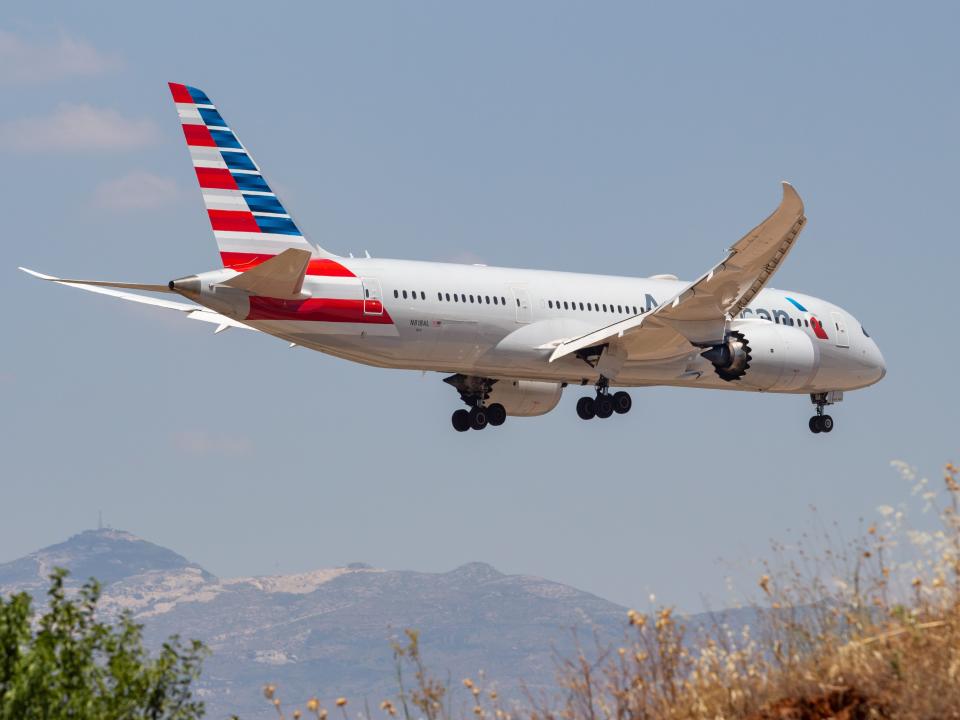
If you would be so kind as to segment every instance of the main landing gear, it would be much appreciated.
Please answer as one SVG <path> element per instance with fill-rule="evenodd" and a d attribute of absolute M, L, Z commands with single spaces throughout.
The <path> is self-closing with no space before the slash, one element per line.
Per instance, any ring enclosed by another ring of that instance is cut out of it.
<path fill-rule="evenodd" d="M 501 426 L 508 416 L 504 407 L 501 403 L 494 403 L 489 406 L 475 405 L 468 410 L 464 409 L 457 409 L 452 416 L 452 426 L 459 432 L 464 432 L 470 429 L 482 430 L 488 426 Z"/>
<path fill-rule="evenodd" d="M 457 374 L 443 379 L 444 381 L 456 388 L 463 402 L 467 405 L 469 409 L 458 409 L 452 415 L 451 421 L 455 431 L 464 432 L 471 429 L 476 430 L 482 430 L 489 426 L 501 426 L 508 416 L 505 407 L 500 403 L 494 403 L 488 404 L 492 388 L 496 380 L 486 378 Z"/>
<path fill-rule="evenodd" d="M 815 434 L 832 432 L 834 426 L 834 422 L 831 416 L 824 413 L 824 407 L 833 404 L 842 400 L 842 392 L 824 392 L 810 394 L 811 401 L 816 405 L 816 415 L 811 417 L 808 424 L 810 431 Z"/>
<path fill-rule="evenodd" d="M 621 391 L 610 394 L 607 379 L 601 376 L 601 380 L 597 383 L 596 397 L 592 398 L 588 396 L 579 399 L 576 408 L 578 416 L 585 421 L 597 417 L 603 419 L 611 417 L 614 413 L 625 414 L 632 408 L 632 398 L 627 392 Z"/>

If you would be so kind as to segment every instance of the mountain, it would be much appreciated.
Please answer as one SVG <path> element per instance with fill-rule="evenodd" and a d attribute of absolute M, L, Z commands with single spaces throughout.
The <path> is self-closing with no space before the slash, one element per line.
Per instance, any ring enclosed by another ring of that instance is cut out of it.
<path fill-rule="evenodd" d="M 524 686 L 535 692 L 553 686 L 556 655 L 569 656 L 576 650 L 574 627 L 587 648 L 593 648 L 594 637 L 611 642 L 623 636 L 626 609 L 573 587 L 531 576 L 506 575 L 483 563 L 471 563 L 444 573 L 384 570 L 360 564 L 290 575 L 222 579 L 169 550 L 119 530 L 91 530 L 0 567 L 0 594 L 27 589 L 40 599 L 52 567 L 70 568 L 73 585 L 93 575 L 104 584 L 102 606 L 109 613 L 127 610 L 144 625 L 147 641 L 155 646 L 171 633 L 203 640 L 212 648 L 200 688 L 211 717 L 276 717 L 260 695 L 264 683 L 275 682 L 286 702 L 302 702 L 314 694 L 329 701 L 341 695 L 376 706 L 383 698 L 396 696 L 395 671 L 390 643 L 408 628 L 418 629 L 426 665 L 438 676 L 459 685 L 459 679 L 485 672 L 485 685 L 495 685 L 504 697 L 521 697 Z"/>
<path fill-rule="evenodd" d="M 139 538 L 127 532 L 110 529 L 84 531 L 62 543 L 50 546 L 12 562 L 0 565 L 0 590 L 10 587 L 27 590 L 44 590 L 48 584 L 48 576 L 54 567 L 69 567 L 75 581 L 82 581 L 89 577 L 95 577 L 105 585 L 133 576 L 152 571 L 179 572 L 196 571 L 207 580 L 216 580 L 213 576 L 174 552 Z"/>

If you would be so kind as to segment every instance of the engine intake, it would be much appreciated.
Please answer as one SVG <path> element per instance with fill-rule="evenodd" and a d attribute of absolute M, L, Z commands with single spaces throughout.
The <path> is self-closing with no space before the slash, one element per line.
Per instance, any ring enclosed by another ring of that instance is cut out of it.
<path fill-rule="evenodd" d="M 713 364 L 716 372 L 719 377 L 728 382 L 738 380 L 745 375 L 752 359 L 750 346 L 744 334 L 734 331 L 729 334 L 723 344 L 713 346 L 700 355 Z"/>

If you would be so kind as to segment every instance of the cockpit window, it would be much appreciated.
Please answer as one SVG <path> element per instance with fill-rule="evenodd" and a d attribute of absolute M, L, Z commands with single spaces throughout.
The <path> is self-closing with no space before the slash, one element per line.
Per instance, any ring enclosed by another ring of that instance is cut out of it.
<path fill-rule="evenodd" d="M 865 337 L 870 337 L 869 333 L 867 332 L 863 326 L 861 326 L 861 329 Z"/>

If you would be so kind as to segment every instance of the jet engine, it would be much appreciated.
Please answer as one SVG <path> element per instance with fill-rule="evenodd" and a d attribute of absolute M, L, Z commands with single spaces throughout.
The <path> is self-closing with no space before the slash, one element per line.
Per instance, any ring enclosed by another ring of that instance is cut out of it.
<path fill-rule="evenodd" d="M 559 401 L 562 393 L 562 386 L 558 383 L 524 380 L 513 380 L 501 379 L 493 384 L 486 401 L 487 406 L 497 403 L 502 404 L 509 416 L 521 416 L 525 417 L 543 415 L 555 408 Z"/>
<path fill-rule="evenodd" d="M 789 391 L 802 389 L 812 380 L 820 365 L 820 349 L 815 340 L 805 332 L 795 327 L 748 319 L 732 323 L 723 343 L 713 346 L 702 352 L 701 356 L 712 363 L 718 376 L 728 382 L 734 382 L 759 390 Z"/>

